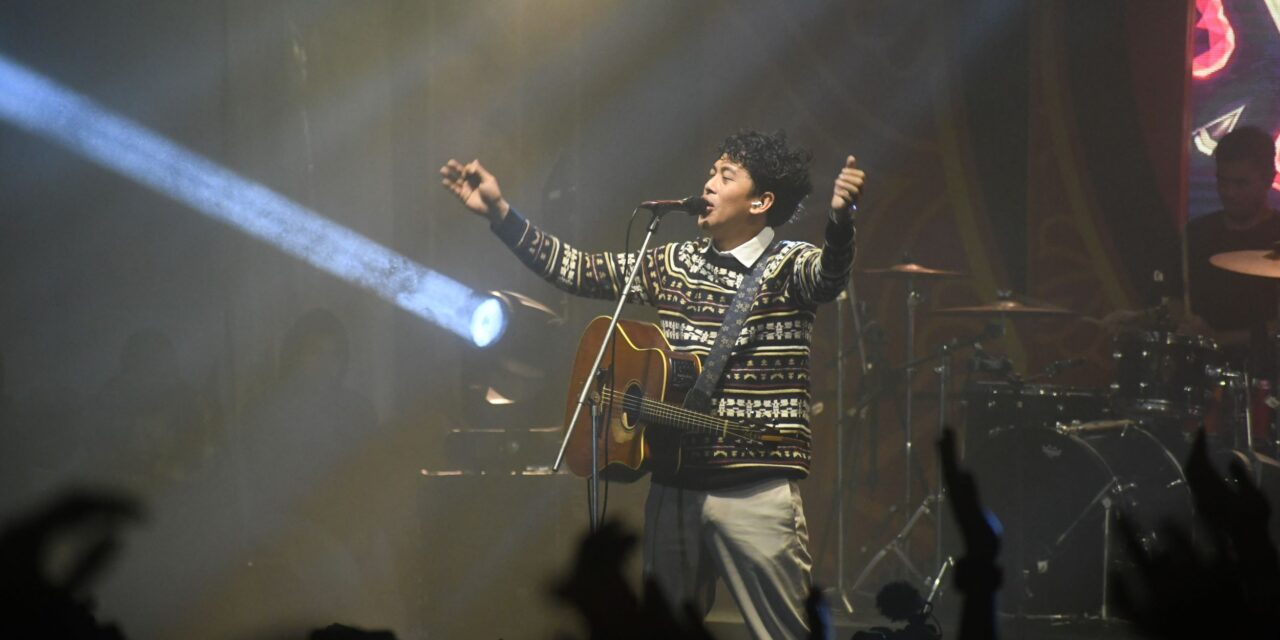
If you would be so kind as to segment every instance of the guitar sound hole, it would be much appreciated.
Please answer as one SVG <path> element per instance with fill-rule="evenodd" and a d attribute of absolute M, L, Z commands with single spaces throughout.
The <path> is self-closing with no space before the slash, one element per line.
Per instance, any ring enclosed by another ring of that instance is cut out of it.
<path fill-rule="evenodd" d="M 641 408 L 644 395 L 643 389 L 637 383 L 631 383 L 627 387 L 623 397 L 622 406 L 624 417 L 624 424 L 629 427 L 633 427 L 641 418 Z"/>

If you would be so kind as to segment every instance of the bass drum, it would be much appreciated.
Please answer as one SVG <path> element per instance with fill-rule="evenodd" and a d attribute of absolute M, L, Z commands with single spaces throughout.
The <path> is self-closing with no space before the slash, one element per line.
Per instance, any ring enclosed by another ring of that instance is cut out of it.
<path fill-rule="evenodd" d="M 1028 615 L 1055 615 L 1100 614 L 1103 602 L 1104 562 L 1113 568 L 1124 562 L 1112 515 L 1128 514 L 1146 545 L 1155 545 L 1157 525 L 1164 520 L 1189 521 L 1192 514 L 1191 498 L 1178 462 L 1150 432 L 1127 421 L 1108 421 L 1063 428 L 1019 427 L 990 432 L 969 454 L 964 465 L 975 473 L 983 505 L 997 517 L 1003 528 L 1001 559 L 1005 578 L 999 606 L 1004 613 Z"/>

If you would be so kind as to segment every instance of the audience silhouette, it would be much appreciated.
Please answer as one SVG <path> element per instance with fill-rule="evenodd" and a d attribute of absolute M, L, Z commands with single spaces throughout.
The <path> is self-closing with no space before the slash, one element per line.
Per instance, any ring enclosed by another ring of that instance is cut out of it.
<path fill-rule="evenodd" d="M 961 468 L 957 460 L 955 435 L 952 429 L 946 428 L 938 444 L 942 470 L 942 477 L 952 511 L 961 533 L 965 555 L 956 560 L 954 585 L 964 595 L 958 635 L 959 640 L 976 640 L 996 637 L 996 597 L 1002 581 L 1002 573 L 997 561 L 1001 533 L 998 522 L 992 514 L 982 508 L 978 488 L 972 474 Z"/>
<path fill-rule="evenodd" d="M 1193 443 L 1184 471 L 1198 513 L 1195 528 L 1169 523 L 1163 528 L 1158 545 L 1143 541 L 1126 515 L 1118 517 L 1119 540 L 1128 553 L 1111 575 L 1119 612 L 1147 637 L 1167 639 L 1217 637 L 1280 638 L 1280 557 L 1268 531 L 1271 506 L 1244 466 L 1234 460 L 1224 475 L 1213 467 L 1203 431 Z M 124 634 L 117 625 L 96 619 L 89 588 L 121 546 L 124 526 L 142 519 L 140 502 L 128 496 L 97 490 L 76 490 L 13 517 L 0 531 L 0 637 L 123 640 Z M 554 595 L 577 611 L 586 625 L 586 639 L 662 638 L 708 640 L 712 637 L 692 606 L 675 607 L 664 601 L 655 585 L 648 581 L 637 595 L 623 569 L 638 539 L 615 521 L 584 537 L 572 566 L 550 589 Z M 974 478 L 957 460 L 955 434 L 947 428 L 938 444 L 945 486 L 963 543 L 964 554 L 955 564 L 954 583 L 963 599 L 957 637 L 963 640 L 996 638 L 995 602 L 1001 582 L 999 523 L 983 508 Z M 304 337 L 292 336 L 283 359 L 284 385 L 299 384 L 312 391 L 333 390 L 340 381 L 345 359 L 330 315 L 325 312 L 299 322 Z M 312 640 L 394 640 L 395 634 L 335 624 L 309 632 Z M 811 639 L 833 638 L 834 627 L 820 590 L 813 589 L 809 605 Z M 63 570 L 55 570 L 50 561 L 54 548 L 74 550 Z M 0 373 L 0 408 L 9 403 Z"/>
<path fill-rule="evenodd" d="M 1122 515 L 1119 521 L 1120 538 L 1134 564 L 1131 568 L 1111 574 L 1120 610 L 1148 637 L 1168 639 L 1220 637 L 1245 638 L 1280 638 L 1280 561 L 1267 527 L 1271 511 L 1268 501 L 1239 462 L 1232 460 L 1226 476 L 1213 468 L 1203 430 L 1196 437 L 1184 470 L 1196 510 L 1197 526 L 1194 530 L 1169 524 L 1162 529 L 1162 541 L 1155 549 L 1143 544 L 1130 520 Z"/>
<path fill-rule="evenodd" d="M 118 627 L 95 619 L 92 600 L 87 591 L 89 584 L 98 576 L 121 545 L 121 530 L 124 525 L 140 518 L 142 508 L 130 498 L 105 492 L 73 491 L 10 521 L 0 532 L 0 623 L 0 638 L 46 638 L 112 640 L 125 638 Z M 49 565 L 54 543 L 65 543 L 69 538 L 77 551 L 68 569 L 56 576 Z"/>

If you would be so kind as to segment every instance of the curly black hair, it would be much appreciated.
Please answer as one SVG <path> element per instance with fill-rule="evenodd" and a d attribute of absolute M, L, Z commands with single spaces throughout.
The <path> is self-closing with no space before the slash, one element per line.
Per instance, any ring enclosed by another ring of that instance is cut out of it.
<path fill-rule="evenodd" d="M 768 192 L 774 193 L 774 203 L 766 215 L 766 221 L 769 226 L 776 227 L 784 224 L 798 215 L 802 208 L 802 202 L 812 190 L 808 168 L 813 156 L 807 149 L 788 146 L 785 133 L 781 131 L 770 133 L 751 130 L 742 130 L 725 139 L 719 147 L 720 154 L 745 168 L 753 180 L 754 188 L 752 195 Z"/>
<path fill-rule="evenodd" d="M 1218 143 L 1214 151 L 1214 157 L 1217 162 L 1246 162 L 1263 175 L 1272 175 L 1275 171 L 1275 158 L 1276 154 L 1275 143 L 1265 131 L 1255 126 L 1246 126 L 1235 130 L 1223 137 Z"/>

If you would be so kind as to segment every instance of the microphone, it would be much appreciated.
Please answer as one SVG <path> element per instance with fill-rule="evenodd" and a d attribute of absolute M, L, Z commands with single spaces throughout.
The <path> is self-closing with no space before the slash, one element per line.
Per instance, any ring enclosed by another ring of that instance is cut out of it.
<path fill-rule="evenodd" d="M 658 214 L 662 214 L 675 211 L 680 211 L 695 216 L 704 213 L 709 205 L 709 202 L 700 196 L 693 196 L 680 200 L 655 200 L 642 202 L 638 208 L 648 210 Z"/>

